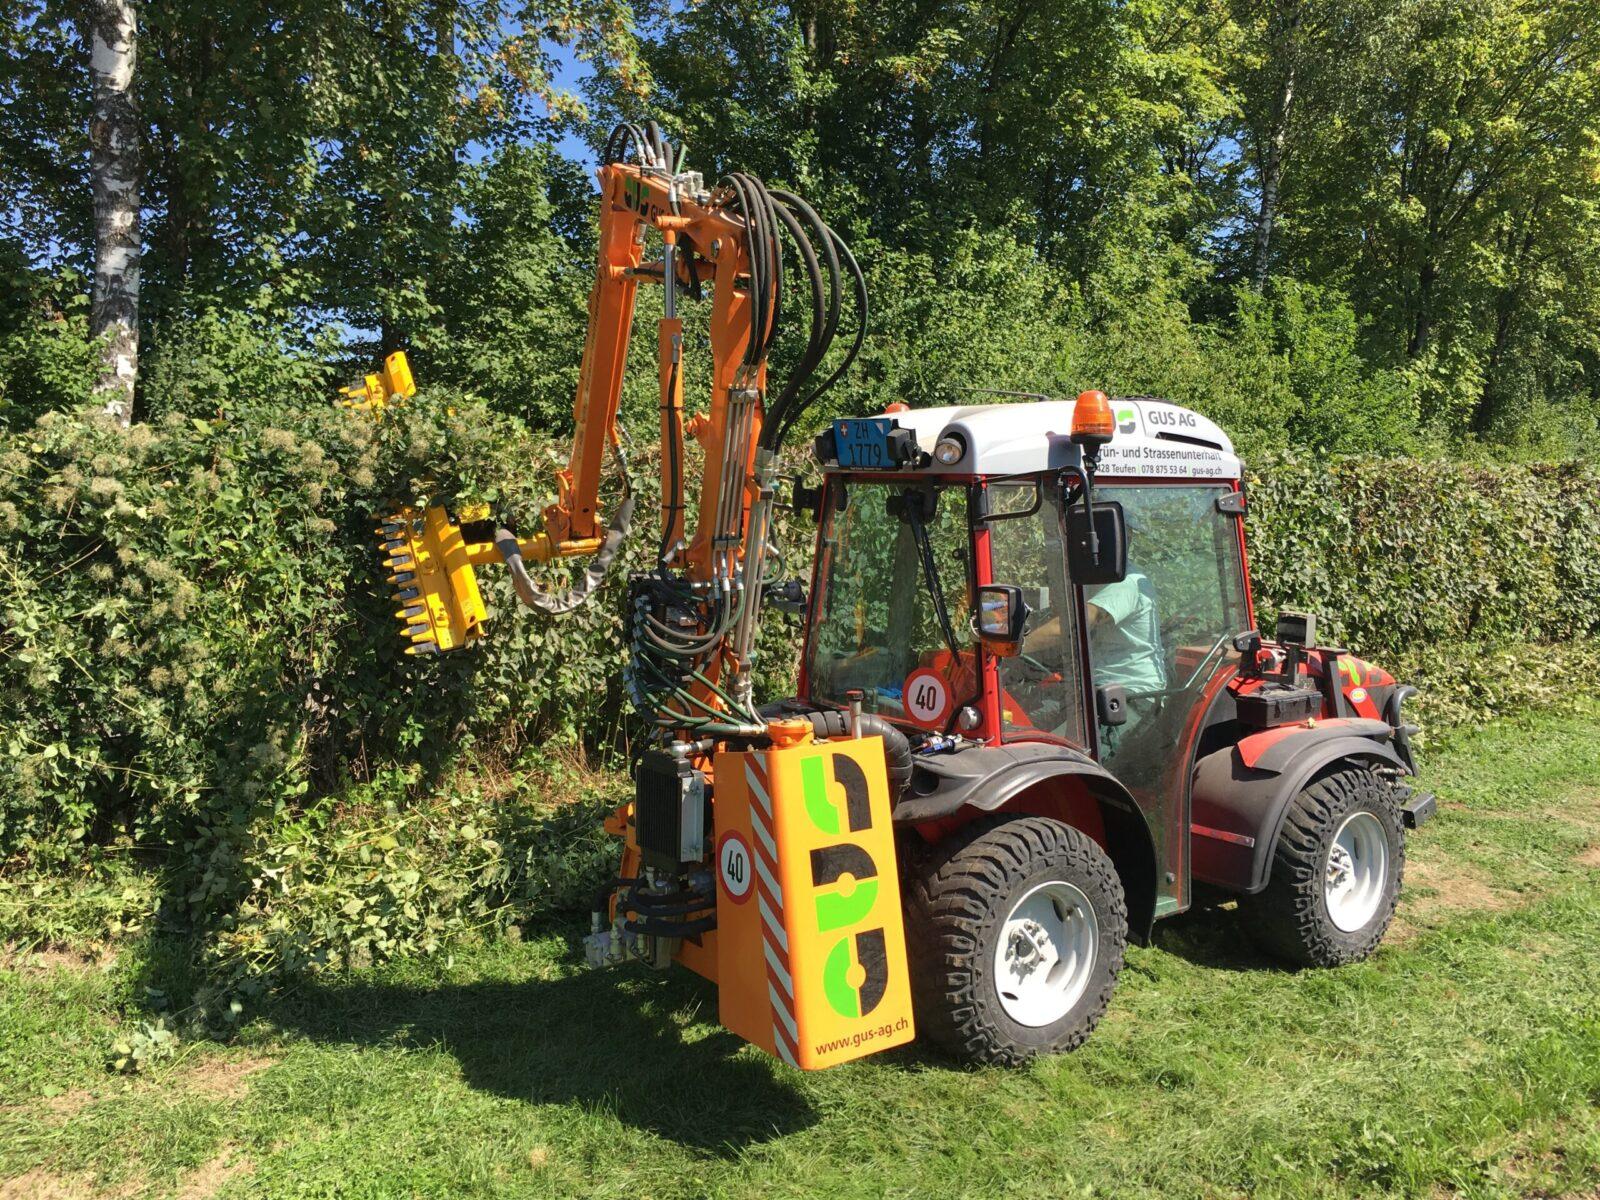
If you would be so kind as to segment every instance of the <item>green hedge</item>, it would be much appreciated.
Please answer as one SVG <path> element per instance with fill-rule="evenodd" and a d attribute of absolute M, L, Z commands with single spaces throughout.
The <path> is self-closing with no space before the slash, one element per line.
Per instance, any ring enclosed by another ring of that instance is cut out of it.
<path fill-rule="evenodd" d="M 1562 643 L 1600 633 L 1600 471 L 1592 464 L 1518 464 L 1494 467 L 1404 459 L 1326 463 L 1286 460 L 1262 464 L 1249 478 L 1248 528 L 1258 610 L 1264 621 L 1280 607 L 1315 610 L 1329 619 L 1331 634 L 1374 659 L 1434 654 L 1448 658 L 1468 643 Z"/>

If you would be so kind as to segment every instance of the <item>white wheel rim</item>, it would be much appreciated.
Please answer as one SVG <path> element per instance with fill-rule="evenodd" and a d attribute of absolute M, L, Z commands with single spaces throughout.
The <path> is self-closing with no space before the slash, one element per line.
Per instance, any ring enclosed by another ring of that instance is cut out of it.
<path fill-rule="evenodd" d="M 997 989 L 1002 1008 L 1011 1019 L 1024 1026 L 1041 1027 L 1061 1019 L 1076 1005 L 1087 987 L 1095 965 L 1098 943 L 1098 922 L 1088 897 L 1075 885 L 1058 879 L 1037 885 L 1018 899 L 1002 923 L 994 961 Z"/>
<path fill-rule="evenodd" d="M 1386 889 L 1389 848 L 1386 833 L 1379 819 L 1370 812 L 1360 811 L 1350 815 L 1339 827 L 1330 846 L 1325 873 L 1325 897 L 1330 919 L 1342 932 L 1353 932 L 1366 926 L 1378 911 Z"/>

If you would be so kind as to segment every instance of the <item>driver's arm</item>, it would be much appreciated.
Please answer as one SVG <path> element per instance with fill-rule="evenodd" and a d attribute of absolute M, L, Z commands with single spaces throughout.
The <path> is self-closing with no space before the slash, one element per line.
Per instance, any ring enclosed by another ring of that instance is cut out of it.
<path fill-rule="evenodd" d="M 1092 594 L 1085 594 L 1091 633 L 1098 632 L 1108 627 L 1118 625 L 1129 618 L 1137 609 L 1140 598 L 1137 581 L 1131 575 L 1121 580 L 1097 587 Z"/>

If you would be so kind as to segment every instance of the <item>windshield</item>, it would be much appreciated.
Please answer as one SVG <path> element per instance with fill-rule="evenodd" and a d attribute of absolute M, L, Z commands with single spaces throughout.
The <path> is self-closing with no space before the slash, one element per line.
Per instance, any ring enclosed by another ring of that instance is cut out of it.
<path fill-rule="evenodd" d="M 845 508 L 830 505 L 822 532 L 818 579 L 822 592 L 818 619 L 812 631 L 807 668 L 811 698 L 844 704 L 846 691 L 862 689 L 865 709 L 937 728 L 975 690 L 974 651 L 968 612 L 968 533 L 965 488 L 920 485 L 842 482 Z M 904 690 L 914 672 L 912 701 Z"/>

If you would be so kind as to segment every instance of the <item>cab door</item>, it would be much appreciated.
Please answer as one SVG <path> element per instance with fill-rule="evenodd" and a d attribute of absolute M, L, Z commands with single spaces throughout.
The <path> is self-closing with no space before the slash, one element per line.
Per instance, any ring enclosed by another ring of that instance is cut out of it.
<path fill-rule="evenodd" d="M 1231 642 L 1250 625 L 1238 516 L 1224 499 L 1236 493 L 1231 483 L 1180 483 L 1102 484 L 1097 497 L 1122 504 L 1128 529 L 1128 575 L 1116 584 L 1082 587 L 1085 632 L 1093 686 L 1119 685 L 1127 696 L 1125 725 L 1097 727 L 1099 758 L 1129 789 L 1145 811 L 1157 840 L 1157 858 L 1164 866 L 1157 916 L 1187 908 L 1190 900 L 1189 824 L 1189 768 L 1205 710 L 1234 671 L 1237 656 Z"/>

